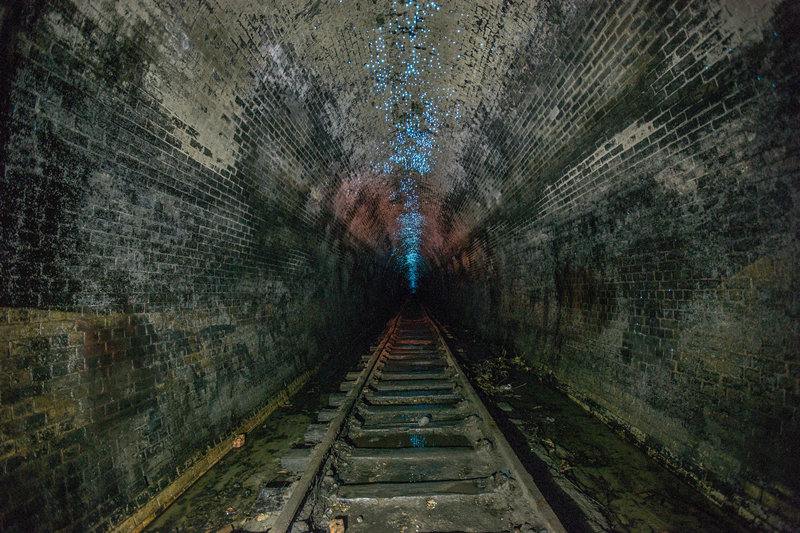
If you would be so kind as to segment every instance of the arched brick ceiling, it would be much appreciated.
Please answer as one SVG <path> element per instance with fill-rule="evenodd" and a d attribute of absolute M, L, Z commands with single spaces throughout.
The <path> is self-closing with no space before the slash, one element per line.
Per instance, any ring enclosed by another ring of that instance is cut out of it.
<path fill-rule="evenodd" d="M 396 2 L 392 0 L 23 0 L 0 6 L 0 141 L 0 361 L 0 470 L 0 523 L 21 530 L 106 530 L 138 506 L 147 515 L 221 439 L 325 357 L 360 353 L 350 342 L 381 323 L 406 293 L 402 281 L 421 277 L 419 295 L 446 322 L 512 355 L 631 433 L 715 498 L 728 497 L 732 512 L 784 531 L 797 516 L 800 391 L 798 280 L 800 125 L 800 3 L 795 0 L 575 0 Z"/>
<path fill-rule="evenodd" d="M 487 110 L 495 109 L 504 91 L 505 75 L 519 50 L 546 31 L 553 12 L 548 2 L 508 1 L 385 2 L 333 0 L 295 5 L 280 2 L 275 6 L 283 43 L 292 42 L 298 63 L 313 70 L 338 103 L 340 118 L 331 128 L 342 142 L 354 173 L 365 178 L 360 181 L 360 187 L 370 187 L 389 179 L 388 190 L 397 192 L 400 177 L 411 170 L 401 163 L 381 168 L 402 150 L 394 139 L 396 125 L 402 121 L 401 113 L 419 104 L 421 95 L 434 93 L 430 107 L 439 122 L 434 130 L 430 155 L 422 147 L 418 150 L 427 161 L 421 172 L 410 172 L 420 193 L 420 211 L 423 217 L 423 252 L 426 257 L 435 261 L 453 241 L 465 235 L 477 221 L 475 212 L 466 217 L 443 206 L 454 205 L 457 192 L 468 186 L 462 162 L 481 133 L 478 128 Z M 380 83 L 384 81 L 408 90 L 412 102 L 399 112 L 385 105 L 389 98 Z M 408 27 L 417 27 L 423 35 L 416 35 L 417 60 L 421 66 L 419 76 L 408 78 L 402 75 L 413 61 L 407 49 Z M 559 6 L 558 11 L 575 10 L 576 6 Z M 408 22 L 417 14 L 417 24 Z"/>
<path fill-rule="evenodd" d="M 503 92 L 504 76 L 520 47 L 530 42 L 538 33 L 547 32 L 548 2 L 487 1 L 400 2 L 333 0 L 326 2 L 255 4 L 242 5 L 242 19 L 274 32 L 263 44 L 272 60 L 280 63 L 289 53 L 297 65 L 310 70 L 337 104 L 337 118 L 328 129 L 341 142 L 351 176 L 348 181 L 349 195 L 363 195 L 366 188 L 376 200 L 394 202 L 409 184 L 419 193 L 417 211 L 421 221 L 414 228 L 404 227 L 403 208 L 397 209 L 381 227 L 400 249 L 404 239 L 397 234 L 420 232 L 420 255 L 436 262 L 453 241 L 464 236 L 475 223 L 475 212 L 466 218 L 444 207 L 459 189 L 467 187 L 461 162 L 475 142 L 476 128 L 486 110 L 495 108 Z M 424 143 L 397 139 L 397 129 L 403 129 L 406 117 L 419 111 L 429 112 L 431 120 L 412 121 L 411 128 L 426 137 Z M 363 230 L 353 230 L 375 243 L 384 236 L 377 234 L 368 237 Z M 409 153 L 425 161 L 408 162 Z M 266 22 L 260 16 L 269 12 Z M 359 225 L 369 225 L 369 219 Z"/>
<path fill-rule="evenodd" d="M 303 138 L 310 119 L 319 119 L 340 151 L 336 161 L 311 141 L 285 170 L 294 186 L 301 185 L 307 198 L 296 202 L 295 208 L 313 219 L 317 212 L 308 203 L 329 204 L 357 239 L 375 247 L 388 240 L 403 255 L 403 233 L 418 233 L 419 243 L 411 243 L 426 261 L 435 261 L 469 232 L 499 193 L 471 190 L 462 162 L 479 146 L 480 126 L 489 112 L 497 112 L 510 66 L 522 47 L 531 61 L 543 45 L 550 26 L 578 8 L 577 4 L 502 0 L 482 1 L 420 1 L 321 0 L 305 2 L 267 1 L 160 1 L 157 6 L 127 2 L 101 5 L 85 0 L 82 7 L 88 12 L 100 10 L 108 21 L 119 18 L 132 24 L 128 34 L 149 42 L 152 58 L 142 83 L 167 108 L 194 126 L 194 138 L 212 166 L 224 167 L 236 158 L 236 118 L 259 120 L 244 111 L 243 102 L 251 102 L 265 81 L 273 88 L 272 103 L 261 107 L 264 118 L 277 106 L 286 106 L 274 130 Z M 409 228 L 408 188 L 413 189 L 414 228 Z M 480 209 L 464 209 L 464 192 Z M 274 87 L 287 94 L 275 106 Z M 398 130 L 409 129 L 413 138 L 398 139 Z M 164 22 L 163 12 L 171 13 L 170 22 Z"/>
<path fill-rule="evenodd" d="M 187 154 L 214 171 L 239 172 L 245 163 L 248 175 L 261 176 L 255 191 L 295 217 L 309 224 L 332 213 L 356 243 L 391 251 L 397 260 L 441 265 L 476 243 L 475 231 L 486 218 L 501 213 L 503 220 L 488 230 L 528 223 L 541 209 L 549 190 L 565 171 L 564 161 L 581 161 L 617 132 L 630 125 L 632 138 L 640 134 L 619 102 L 642 106 L 634 92 L 669 79 L 669 65 L 679 60 L 674 50 L 665 56 L 650 45 L 673 34 L 660 31 L 650 20 L 651 9 L 636 5 L 608 5 L 591 1 L 321 0 L 307 2 L 224 0 L 161 0 L 154 2 L 100 2 L 79 0 L 79 9 L 126 45 L 139 62 L 120 71 L 132 87 L 149 94 L 176 118 L 177 136 Z M 769 10 L 710 1 L 707 16 L 724 21 L 714 42 L 694 43 L 690 56 L 711 67 L 726 58 L 726 49 L 748 39 Z M 71 35 L 59 20 L 49 20 L 54 32 L 81 49 L 81 34 Z M 621 24 L 617 30 L 595 27 L 594 21 L 609 16 Z M 104 50 L 86 50 L 86 57 L 103 59 Z M 613 117 L 608 112 L 618 106 L 622 115 Z"/>

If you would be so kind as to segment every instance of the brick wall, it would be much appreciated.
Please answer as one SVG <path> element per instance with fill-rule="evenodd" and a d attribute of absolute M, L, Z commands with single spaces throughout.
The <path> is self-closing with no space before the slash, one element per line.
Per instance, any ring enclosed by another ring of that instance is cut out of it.
<path fill-rule="evenodd" d="M 448 200 L 454 220 L 479 220 L 468 239 L 453 247 L 446 267 L 427 281 L 442 312 L 524 355 L 598 413 L 620 424 L 713 496 L 767 527 L 789 530 L 798 525 L 800 372 L 798 322 L 798 205 L 800 54 L 797 38 L 800 16 L 796 2 L 705 1 L 695 2 L 586 2 L 561 11 L 554 2 L 546 33 L 536 34 L 512 64 L 499 105 L 487 109 L 462 162 L 468 176 Z"/>
<path fill-rule="evenodd" d="M 311 74 L 296 65 L 291 47 L 280 47 L 282 29 L 214 3 L 57 1 L 18 3 L 0 10 L 4 51 L 0 185 L 2 232 L 0 241 L 0 529 L 5 531 L 106 530 L 161 490 L 295 376 L 338 349 L 354 334 L 354 325 L 382 319 L 393 284 L 387 249 L 370 249 L 347 233 L 330 211 L 330 192 L 348 172 L 346 159 L 325 128 L 336 108 Z"/>

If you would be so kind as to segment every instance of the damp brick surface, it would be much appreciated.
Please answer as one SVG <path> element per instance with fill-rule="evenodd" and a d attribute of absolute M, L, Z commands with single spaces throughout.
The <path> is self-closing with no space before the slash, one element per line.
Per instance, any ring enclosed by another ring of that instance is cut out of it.
<path fill-rule="evenodd" d="M 602 416 L 626 427 L 646 446 L 695 480 L 709 495 L 769 527 L 789 529 L 799 516 L 791 495 L 797 495 L 798 391 L 797 275 L 798 150 L 798 9 L 790 3 L 760 4 L 737 14 L 734 2 L 630 3 L 589 4 L 551 38 L 546 58 L 533 67 L 531 56 L 519 55 L 515 74 L 506 81 L 508 101 L 484 120 L 483 136 L 464 162 L 471 191 L 484 191 L 485 195 L 462 194 L 457 216 L 481 220 L 442 270 L 432 273 L 430 293 L 445 314 L 522 355 Z"/>
<path fill-rule="evenodd" d="M 0 7 L 0 293 L 0 530 L 108 530 L 133 514 L 290 382 L 370 324 L 382 322 L 411 283 L 439 314 L 520 355 L 600 416 L 620 426 L 730 509 L 768 529 L 791 530 L 800 520 L 797 502 L 800 387 L 797 263 L 800 95 L 797 2 L 773 0 L 475 2 L 458 0 L 426 7 L 424 46 L 401 57 L 392 50 L 390 25 L 406 7 L 358 0 L 312 2 L 181 0 L 36 0 Z M 382 66 L 408 58 L 437 67 L 387 92 L 376 86 L 398 73 Z M 399 27 L 409 39 L 420 22 L 410 19 Z M 412 125 L 410 137 L 398 137 L 397 124 Z M 424 86 L 426 98 L 406 96 Z M 379 34 L 388 48 L 374 47 Z"/>
<path fill-rule="evenodd" d="M 2 181 L 2 273 L 0 284 L 0 530 L 108 530 L 152 498 L 298 375 L 333 353 L 361 329 L 380 320 L 392 293 L 382 252 L 366 253 L 325 210 L 306 199 L 310 182 L 339 179 L 337 145 L 321 126 L 328 99 L 321 91 L 300 95 L 303 84 L 315 84 L 311 76 L 299 72 L 288 82 L 264 80 L 232 95 L 233 75 L 207 51 L 188 49 L 171 13 L 151 3 L 57 2 L 23 4 L 4 12 L 4 36 L 16 62 L 7 65 Z M 240 35 L 231 52 L 247 57 L 252 46 Z"/>

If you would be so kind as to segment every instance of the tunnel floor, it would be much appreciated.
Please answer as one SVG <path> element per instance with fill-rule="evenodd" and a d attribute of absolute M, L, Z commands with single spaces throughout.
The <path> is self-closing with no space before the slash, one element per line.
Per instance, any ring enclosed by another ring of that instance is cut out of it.
<path fill-rule="evenodd" d="M 453 337 L 463 365 L 471 370 L 471 375 L 493 415 L 568 531 L 681 532 L 745 532 L 754 530 L 738 518 L 717 507 L 685 482 L 656 462 L 642 450 L 606 425 L 536 373 L 519 359 L 483 342 L 469 331 L 453 330 Z"/>
<path fill-rule="evenodd" d="M 254 431 L 247 435 L 245 446 L 233 449 L 195 483 L 144 530 L 148 532 L 205 531 L 231 530 L 228 526 L 240 528 L 245 522 L 249 523 L 247 530 L 264 531 L 272 522 L 262 519 L 279 511 L 283 503 L 282 497 L 291 483 L 299 478 L 299 474 L 281 470 L 281 458 L 292 446 L 302 442 L 307 426 L 315 420 L 317 413 L 327 405 L 330 394 L 338 391 L 340 383 L 351 366 L 369 349 L 368 342 L 380 332 L 377 328 L 372 335 L 354 344 L 348 356 L 335 356 L 327 360 L 316 374 L 288 401 L 278 408 Z"/>
<path fill-rule="evenodd" d="M 568 531 L 678 532 L 682 531 L 743 532 L 752 530 L 738 518 L 716 507 L 689 485 L 657 463 L 644 452 L 587 412 L 554 386 L 544 381 L 521 361 L 480 340 L 469 331 L 452 329 L 453 338 L 448 339 L 507 438 Z M 292 398 L 268 417 L 260 427 L 248 435 L 244 447 L 232 450 L 144 530 L 152 532 L 199 531 L 267 531 L 282 507 L 290 484 L 301 476 L 281 469 L 281 459 L 292 447 L 302 443 L 307 426 L 315 420 L 356 360 L 368 350 L 365 346 L 348 356 L 329 359 L 317 374 Z"/>

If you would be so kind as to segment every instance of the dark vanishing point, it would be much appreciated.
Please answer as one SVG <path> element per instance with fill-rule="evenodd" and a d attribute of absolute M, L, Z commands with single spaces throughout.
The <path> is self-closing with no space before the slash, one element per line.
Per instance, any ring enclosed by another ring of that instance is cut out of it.
<path fill-rule="evenodd" d="M 320 533 L 797 532 L 800 521 L 800 1 L 784 0 L 0 0 L 0 532 L 313 532 Z"/>

